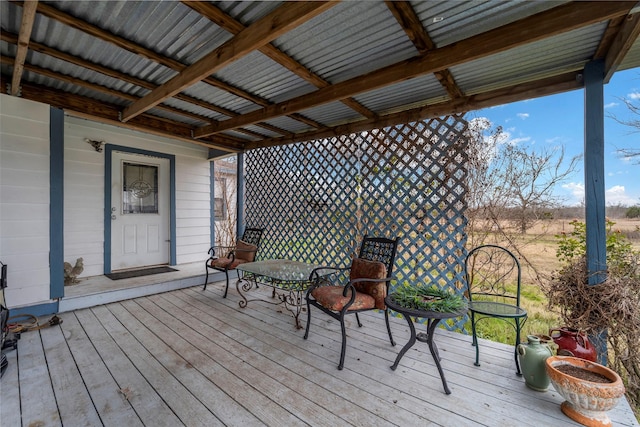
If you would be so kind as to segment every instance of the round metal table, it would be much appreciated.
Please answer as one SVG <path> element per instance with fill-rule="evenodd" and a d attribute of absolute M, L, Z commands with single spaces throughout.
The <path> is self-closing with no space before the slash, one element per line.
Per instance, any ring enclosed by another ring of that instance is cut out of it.
<path fill-rule="evenodd" d="M 400 351 L 391 369 L 395 370 L 404 354 L 414 345 L 416 341 L 427 342 L 432 356 L 439 372 L 443 385 L 446 394 L 452 394 L 448 386 L 441 366 L 439 353 L 436 345 L 433 340 L 435 330 L 439 322 L 443 319 L 453 318 L 462 316 L 466 314 L 467 310 L 466 306 L 459 310 L 454 312 L 438 312 L 407 308 L 400 305 L 393 299 L 393 293 L 385 297 L 385 302 L 388 308 L 403 315 L 407 322 L 410 328 L 411 336 L 408 342 Z M 417 334 L 411 316 L 418 318 L 423 318 L 427 320 L 427 333 L 421 333 Z"/>

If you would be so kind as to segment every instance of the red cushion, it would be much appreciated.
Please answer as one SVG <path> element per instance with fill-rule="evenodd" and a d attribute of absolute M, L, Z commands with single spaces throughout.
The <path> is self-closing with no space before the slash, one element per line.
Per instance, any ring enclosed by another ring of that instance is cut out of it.
<path fill-rule="evenodd" d="M 363 278 L 379 279 L 383 279 L 387 277 L 387 273 L 386 266 L 382 263 L 378 261 L 372 261 L 359 258 L 354 258 L 351 265 L 350 278 L 351 280 Z M 386 308 L 384 301 L 387 290 L 385 281 L 380 283 L 362 281 L 354 284 L 358 292 L 370 295 L 375 301 L 374 307 L 382 310 Z"/>
<path fill-rule="evenodd" d="M 257 246 L 247 243 L 242 240 L 238 240 L 235 251 L 235 255 L 236 259 L 243 260 L 246 262 L 254 262 L 257 250 Z"/>
<path fill-rule="evenodd" d="M 311 295 L 323 306 L 334 311 L 339 311 L 343 309 L 345 305 L 350 299 L 351 294 L 348 290 L 346 298 L 343 295 L 344 287 L 340 286 L 321 286 L 312 290 Z M 353 304 L 349 308 L 349 310 L 372 309 L 375 307 L 375 301 L 373 297 L 364 293 L 356 292 L 356 297 Z"/>

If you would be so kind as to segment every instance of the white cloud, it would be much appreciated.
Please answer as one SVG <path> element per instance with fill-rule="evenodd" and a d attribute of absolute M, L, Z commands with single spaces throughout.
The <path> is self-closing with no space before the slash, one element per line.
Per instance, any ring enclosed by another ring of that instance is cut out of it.
<path fill-rule="evenodd" d="M 614 205 L 633 206 L 638 202 L 634 198 L 626 194 L 626 190 L 624 186 L 620 185 L 616 185 L 605 191 L 605 199 L 607 205 Z"/>
<path fill-rule="evenodd" d="M 571 195 L 569 200 L 566 202 L 570 205 L 577 205 L 581 204 L 584 200 L 585 196 L 585 189 L 584 184 L 580 183 L 570 182 L 572 183 L 564 184 L 563 183 L 562 188 L 566 189 Z"/>
<path fill-rule="evenodd" d="M 624 185 L 615 185 L 605 191 L 605 201 L 607 206 L 614 206 L 618 205 L 627 206 L 633 206 L 638 204 L 638 200 L 628 195 Z M 573 206 L 581 204 L 585 198 L 585 187 L 583 183 L 572 182 L 567 184 L 563 184 L 562 188 L 566 190 L 570 193 L 569 199 L 566 203 Z"/>
<path fill-rule="evenodd" d="M 608 109 L 616 107 L 620 104 L 616 102 L 611 102 L 605 105 L 604 104 L 604 109 Z"/>
<path fill-rule="evenodd" d="M 523 120 L 527 119 L 528 117 L 529 119 L 530 114 L 528 113 L 519 113 L 518 112 L 517 117 Z"/>
<path fill-rule="evenodd" d="M 517 145 L 522 143 L 526 143 L 531 141 L 531 138 L 529 137 L 511 138 L 509 134 L 509 139 L 505 142 L 512 145 Z"/>
<path fill-rule="evenodd" d="M 632 100 L 636 100 L 640 99 L 640 92 L 632 92 L 627 95 L 628 98 Z"/>

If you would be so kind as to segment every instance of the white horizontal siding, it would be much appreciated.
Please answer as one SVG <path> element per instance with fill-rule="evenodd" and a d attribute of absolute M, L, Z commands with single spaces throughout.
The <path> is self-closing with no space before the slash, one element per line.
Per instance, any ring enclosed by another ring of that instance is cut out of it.
<path fill-rule="evenodd" d="M 80 277 L 100 275 L 104 272 L 104 152 L 97 152 L 85 139 L 104 141 L 108 143 L 174 155 L 176 159 L 176 244 L 178 264 L 194 262 L 205 259 L 210 243 L 210 169 L 206 148 L 195 145 L 72 117 L 65 117 L 64 154 L 64 260 L 74 265 L 78 257 L 84 257 L 84 271 Z M 49 146 L 49 106 L 0 94 L 0 261 L 9 265 L 8 287 L 5 292 L 6 302 L 11 307 L 34 305 L 49 302 L 50 286 L 49 257 Z"/>
<path fill-rule="evenodd" d="M 176 247 L 178 263 L 187 263 L 200 261 L 207 258 L 207 252 L 210 246 L 210 163 L 202 158 L 194 156 L 181 156 L 176 158 L 176 235 L 177 243 Z"/>
<path fill-rule="evenodd" d="M 49 239 L 49 169 L 49 134 L 50 110 L 48 105 L 0 94 L 0 261 L 8 265 L 8 286 L 5 290 L 6 303 L 10 308 L 50 302 Z"/>
<path fill-rule="evenodd" d="M 74 266 L 78 258 L 83 257 L 84 271 L 79 278 L 103 274 L 104 258 L 104 227 L 103 223 L 104 189 L 104 153 L 98 153 L 84 138 L 99 139 L 94 137 L 93 123 L 88 121 L 65 117 L 64 144 L 64 260 Z"/>
<path fill-rule="evenodd" d="M 209 165 L 206 148 L 191 144 L 67 116 L 65 127 L 65 260 L 73 264 L 78 257 L 84 257 L 84 272 L 80 277 L 103 275 L 104 267 L 103 253 L 104 237 L 103 211 L 104 201 L 104 152 L 97 152 L 84 138 L 111 144 L 175 155 L 176 159 L 176 246 L 178 264 L 205 260 L 209 245 L 209 225 L 210 207 Z"/>

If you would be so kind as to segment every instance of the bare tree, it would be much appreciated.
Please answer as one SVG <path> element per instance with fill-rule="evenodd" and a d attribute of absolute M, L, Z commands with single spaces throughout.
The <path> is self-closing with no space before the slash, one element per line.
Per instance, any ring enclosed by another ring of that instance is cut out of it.
<path fill-rule="evenodd" d="M 625 104 L 632 115 L 631 119 L 623 120 L 613 115 L 609 116 L 619 123 L 631 127 L 633 132 L 640 132 L 640 106 L 629 99 L 623 98 L 622 100 Z M 616 150 L 621 157 L 633 160 L 634 164 L 640 164 L 640 148 L 630 147 L 626 148 L 623 148 Z"/>
<path fill-rule="evenodd" d="M 476 118 L 469 122 L 468 132 L 469 144 L 467 150 L 468 155 L 466 185 L 467 216 L 468 242 L 471 248 L 484 243 L 489 235 L 493 232 L 501 229 L 500 213 L 505 211 L 504 199 L 495 194 L 496 186 L 495 171 L 489 167 L 496 156 L 499 144 L 505 139 L 505 135 L 501 127 L 492 128 L 491 122 L 485 118 Z"/>
<path fill-rule="evenodd" d="M 501 127 L 492 128 L 492 124 L 485 118 L 471 120 L 469 127 L 469 155 L 467 188 L 468 216 L 473 232 L 487 232 L 500 230 L 505 220 L 509 220 L 520 233 L 524 233 L 552 209 L 556 208 L 562 200 L 554 194 L 555 187 L 575 171 L 579 157 L 571 158 L 566 165 L 564 148 L 559 148 L 534 150 L 529 147 L 521 146 L 509 142 Z"/>
<path fill-rule="evenodd" d="M 527 151 L 527 147 L 520 147 L 516 145 L 506 144 L 500 152 L 496 166 L 499 186 L 504 186 L 500 193 L 504 197 L 512 213 L 511 220 L 521 234 L 545 216 L 551 210 L 560 206 L 563 200 L 554 194 L 556 186 L 574 173 L 580 156 L 576 156 L 568 160 L 568 165 L 564 164 L 565 152 L 563 147 Z"/>
<path fill-rule="evenodd" d="M 236 207 L 237 193 L 236 189 L 237 175 L 234 159 L 228 159 L 216 160 L 214 166 L 214 221 L 216 246 L 234 246 L 237 239 L 236 233 L 237 225 L 237 212 Z"/>

